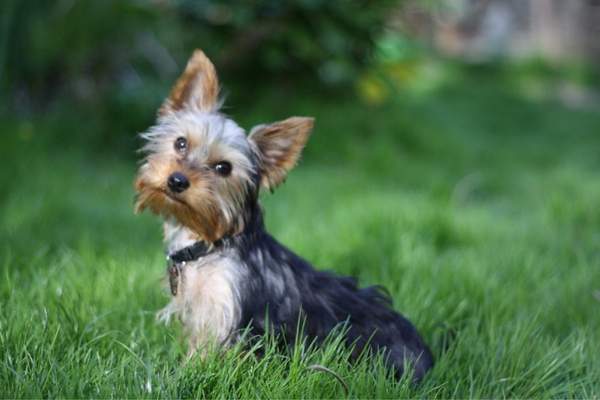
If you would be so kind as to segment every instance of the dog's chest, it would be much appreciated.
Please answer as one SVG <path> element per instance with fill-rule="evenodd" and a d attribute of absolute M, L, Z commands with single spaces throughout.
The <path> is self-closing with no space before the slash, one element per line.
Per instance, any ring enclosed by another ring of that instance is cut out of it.
<path fill-rule="evenodd" d="M 232 338 L 232 334 L 239 324 L 241 317 L 240 290 L 240 279 L 243 274 L 243 268 L 235 256 L 212 254 L 193 262 L 189 262 L 182 266 L 177 284 L 177 293 L 167 308 L 178 315 L 193 341 L 215 340 L 220 343 L 226 343 Z"/>

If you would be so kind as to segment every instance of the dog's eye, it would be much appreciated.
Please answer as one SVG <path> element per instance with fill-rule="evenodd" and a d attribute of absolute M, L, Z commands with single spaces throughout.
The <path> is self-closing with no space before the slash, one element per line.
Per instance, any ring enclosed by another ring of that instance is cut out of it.
<path fill-rule="evenodd" d="M 180 138 L 177 138 L 174 144 L 174 146 L 175 150 L 179 153 L 184 153 L 187 149 L 187 144 L 188 146 L 187 139 L 183 137 L 178 137 Z"/>
<path fill-rule="evenodd" d="M 217 163 L 213 167 L 216 173 L 224 177 L 230 175 L 232 168 L 232 164 L 226 161 L 222 161 Z"/>

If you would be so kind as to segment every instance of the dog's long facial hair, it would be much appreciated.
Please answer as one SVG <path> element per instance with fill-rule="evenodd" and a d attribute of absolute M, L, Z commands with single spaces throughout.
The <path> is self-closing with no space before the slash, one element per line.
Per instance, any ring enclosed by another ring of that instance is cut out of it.
<path fill-rule="evenodd" d="M 337 326 L 347 323 L 347 343 L 355 345 L 357 354 L 366 346 L 373 350 L 385 352 L 388 362 L 401 375 L 406 365 L 412 366 L 415 380 L 419 380 L 432 365 L 431 353 L 409 321 L 391 309 L 389 298 L 375 288 L 358 288 L 354 279 L 317 271 L 307 262 L 280 244 L 265 231 L 258 199 L 259 188 L 276 189 L 296 163 L 313 127 L 313 118 L 297 117 L 255 127 L 248 136 L 236 123 L 219 112 L 220 105 L 218 79 L 214 67 L 202 51 L 197 50 L 158 113 L 157 123 L 142 135 L 146 143 L 142 150 L 146 154 L 136 179 L 136 211 L 147 209 L 164 217 L 167 250 L 173 252 L 198 241 L 211 245 L 226 238 L 226 244 L 208 255 L 188 264 L 182 273 L 180 289 L 162 315 L 178 314 L 190 337 L 190 354 L 211 340 L 225 346 L 235 340 L 240 330 L 248 327 L 257 335 L 273 328 L 293 344 L 298 322 L 304 317 L 304 334 L 321 340 Z"/>

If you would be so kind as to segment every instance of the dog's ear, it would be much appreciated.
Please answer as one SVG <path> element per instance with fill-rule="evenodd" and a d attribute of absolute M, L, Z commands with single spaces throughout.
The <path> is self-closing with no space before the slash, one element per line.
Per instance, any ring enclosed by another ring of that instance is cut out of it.
<path fill-rule="evenodd" d="M 266 188 L 272 190 L 284 181 L 288 171 L 296 164 L 313 128 L 314 122 L 314 118 L 304 117 L 292 117 L 285 120 L 265 125 L 260 125 L 252 129 L 249 136 L 249 140 L 255 144 L 259 158 L 261 173 L 261 185 Z"/>
<path fill-rule="evenodd" d="M 167 98 L 159 109 L 158 114 L 161 116 L 187 108 L 196 109 L 200 111 L 209 112 L 216 110 L 219 105 L 219 87 L 218 80 L 214 65 L 201 50 L 195 50 L 188 62 L 186 68 L 173 87 L 168 98 Z"/>

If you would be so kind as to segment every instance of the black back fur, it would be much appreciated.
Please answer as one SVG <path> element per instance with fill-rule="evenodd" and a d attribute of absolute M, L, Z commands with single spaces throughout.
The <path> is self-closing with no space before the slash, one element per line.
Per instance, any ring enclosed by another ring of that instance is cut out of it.
<path fill-rule="evenodd" d="M 355 278 L 338 276 L 330 272 L 317 271 L 309 263 L 286 248 L 265 231 L 260 206 L 255 202 L 244 232 L 229 240 L 229 245 L 236 250 L 248 271 L 250 277 L 241 289 L 242 318 L 239 329 L 250 327 L 252 334 L 260 335 L 273 328 L 275 333 L 285 337 L 288 343 L 293 343 L 298 330 L 298 323 L 303 319 L 303 331 L 309 339 L 322 340 L 335 328 L 346 322 L 346 343 L 355 345 L 354 355 L 358 355 L 367 346 L 375 352 L 382 351 L 398 376 L 402 375 L 405 364 L 413 367 L 413 379 L 418 382 L 433 365 L 432 354 L 412 324 L 404 317 L 392 309 L 390 298 L 377 287 L 358 288 Z"/>

